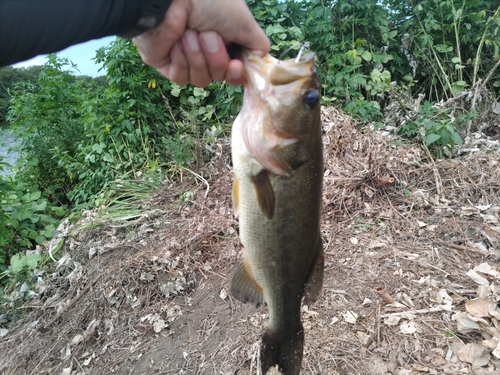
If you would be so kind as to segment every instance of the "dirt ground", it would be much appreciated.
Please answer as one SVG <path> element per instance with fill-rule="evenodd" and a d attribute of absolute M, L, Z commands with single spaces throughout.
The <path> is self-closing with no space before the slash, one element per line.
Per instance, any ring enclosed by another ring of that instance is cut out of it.
<path fill-rule="evenodd" d="M 303 306 L 302 318 L 305 329 L 305 344 L 302 374 L 500 374 L 500 310 L 497 305 L 500 298 L 500 142 L 479 133 L 471 136 L 454 159 L 432 160 L 423 147 L 404 145 L 390 133 L 357 128 L 351 119 L 332 107 L 323 108 L 325 163 L 322 231 L 326 258 L 324 287 L 320 299 L 312 306 Z M 232 178 L 229 143 L 221 141 L 216 157 L 195 175 L 186 172 L 181 182 L 168 183 L 142 206 L 150 215 L 131 225 L 127 219 L 84 230 L 99 219 L 97 214 L 89 211 L 78 224 L 63 223 L 57 233 L 66 240 L 60 261 L 31 292 L 32 298 L 23 305 L 28 317 L 3 329 L 0 339 L 0 374 L 259 374 L 259 343 L 267 317 L 266 307 L 254 308 L 234 300 L 229 292 L 230 277 L 240 255 L 230 196 Z"/>

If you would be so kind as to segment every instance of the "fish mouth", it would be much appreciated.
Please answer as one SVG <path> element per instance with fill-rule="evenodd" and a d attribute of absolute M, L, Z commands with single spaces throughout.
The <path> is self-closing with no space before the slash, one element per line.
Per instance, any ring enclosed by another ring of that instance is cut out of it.
<path fill-rule="evenodd" d="M 286 93 L 285 97 L 295 97 L 303 91 L 306 85 L 306 89 L 315 86 L 315 82 L 310 81 L 315 79 L 316 75 L 315 63 L 316 59 L 315 54 L 311 52 L 303 55 L 297 63 L 294 59 L 286 60 L 280 60 L 268 55 L 261 58 L 248 50 L 244 50 L 242 54 L 243 59 L 246 69 L 247 87 L 255 92 L 259 92 L 263 95 L 268 96 L 280 97 L 282 93 Z"/>

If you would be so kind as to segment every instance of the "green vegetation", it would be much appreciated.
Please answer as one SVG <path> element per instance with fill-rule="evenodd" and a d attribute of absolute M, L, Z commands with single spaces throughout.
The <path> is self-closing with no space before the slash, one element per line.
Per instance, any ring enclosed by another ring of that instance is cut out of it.
<path fill-rule="evenodd" d="M 107 47 L 97 51 L 95 60 L 103 65 L 108 75 L 96 79 L 76 75 L 77 69 L 70 61 L 51 54 L 44 66 L 27 69 L 3 68 L 0 72 L 0 123 L 6 120 L 19 139 L 21 156 L 13 176 L 0 178 L 0 274 L 3 281 L 32 270 L 49 260 L 22 253 L 51 239 L 60 219 L 83 208 L 99 207 L 109 218 L 129 213 L 132 221 L 141 215 L 139 199 L 158 187 L 164 177 L 173 178 L 208 161 L 212 154 L 217 137 L 227 135 L 231 124 L 241 105 L 243 88 L 215 82 L 205 88 L 178 85 L 163 78 L 153 69 L 143 64 L 131 41 L 118 38 Z M 475 114 L 437 107 L 435 103 L 455 97 L 468 88 L 472 88 L 491 74 L 486 88 L 497 97 L 500 93 L 500 74 L 491 68 L 500 57 L 499 4 L 489 1 L 426 0 L 421 2 L 324 0 L 298 1 L 248 0 L 249 6 L 272 42 L 272 55 L 295 57 L 300 42 L 309 41 L 317 56 L 318 71 L 323 81 L 322 98 L 324 105 L 333 103 L 362 122 L 380 122 L 389 98 L 396 98 L 404 108 L 403 97 L 415 98 L 422 94 L 426 101 L 416 118 L 397 129 L 400 135 L 423 143 L 433 155 L 440 157 L 450 156 L 456 144 L 461 144 L 462 125 L 474 119 Z"/>

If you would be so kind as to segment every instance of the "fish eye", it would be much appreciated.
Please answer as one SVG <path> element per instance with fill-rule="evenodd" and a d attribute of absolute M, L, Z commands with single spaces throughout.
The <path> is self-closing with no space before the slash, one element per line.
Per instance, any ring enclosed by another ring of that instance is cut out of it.
<path fill-rule="evenodd" d="M 304 100 L 305 106 L 309 109 L 315 106 L 319 101 L 319 92 L 316 90 L 311 89 L 313 90 L 308 90 L 304 95 Z"/>

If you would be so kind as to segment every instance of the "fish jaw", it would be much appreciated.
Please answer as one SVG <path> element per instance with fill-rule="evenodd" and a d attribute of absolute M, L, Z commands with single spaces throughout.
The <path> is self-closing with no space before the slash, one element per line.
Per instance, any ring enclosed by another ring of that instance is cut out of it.
<path fill-rule="evenodd" d="M 320 82 L 315 69 L 315 59 L 314 54 L 307 54 L 297 63 L 291 60 L 281 61 L 267 55 L 263 59 L 246 50 L 243 58 L 246 68 L 247 83 L 245 89 L 242 109 L 239 115 L 239 123 L 243 125 L 240 129 L 245 146 L 251 155 L 267 170 L 275 174 L 283 176 L 290 176 L 295 168 L 307 160 L 308 149 L 317 145 L 310 144 L 314 139 L 314 129 L 307 124 L 319 121 L 319 108 L 308 108 L 304 100 L 304 96 L 312 92 L 319 97 Z"/>

